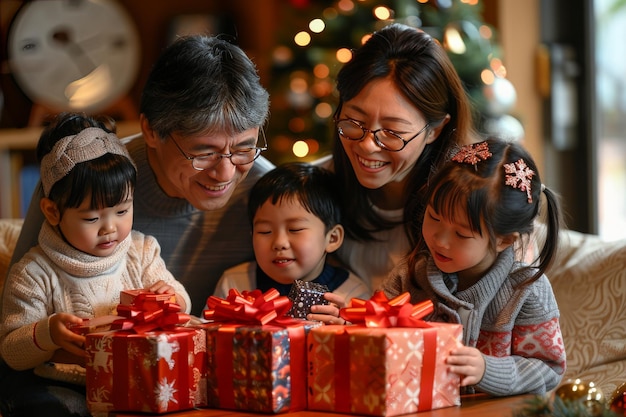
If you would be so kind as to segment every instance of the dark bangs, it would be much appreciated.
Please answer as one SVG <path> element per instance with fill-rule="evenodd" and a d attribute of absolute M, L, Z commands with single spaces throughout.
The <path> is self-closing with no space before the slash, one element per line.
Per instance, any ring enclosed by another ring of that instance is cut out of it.
<path fill-rule="evenodd" d="M 112 154 L 106 154 L 96 159 L 77 164 L 68 175 L 54 185 L 50 193 L 50 198 L 55 201 L 61 210 L 65 208 L 77 208 L 81 205 L 85 198 L 90 197 L 90 209 L 99 209 L 114 206 L 123 202 L 132 197 L 136 183 L 136 169 L 132 162 L 125 156 Z"/>
<path fill-rule="evenodd" d="M 301 204 L 306 210 L 316 216 L 325 224 L 326 232 L 336 225 L 341 223 L 342 219 L 335 181 L 334 173 L 320 167 L 306 163 L 292 162 L 284 164 L 265 174 L 252 188 L 249 196 L 248 213 L 251 225 L 259 208 L 267 201 L 274 205 L 285 202 L 290 203 Z"/>
<path fill-rule="evenodd" d="M 436 213 L 450 221 L 469 225 L 470 229 L 483 236 L 481 224 L 481 219 L 489 219 L 493 207 L 491 201 L 497 201 L 497 196 L 489 196 L 487 191 L 491 188 L 485 185 L 488 180 L 467 171 L 466 167 L 460 165 L 450 164 L 439 172 L 432 184 L 439 184 L 429 194 L 428 202 Z M 464 214 L 467 218 L 458 218 Z M 492 229 L 487 234 L 492 235 Z M 486 227 L 490 228 L 488 222 Z"/>

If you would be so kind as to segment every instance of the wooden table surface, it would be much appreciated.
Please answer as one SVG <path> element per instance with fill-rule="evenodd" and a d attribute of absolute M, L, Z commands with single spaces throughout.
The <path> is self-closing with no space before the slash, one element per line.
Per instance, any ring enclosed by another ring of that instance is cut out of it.
<path fill-rule="evenodd" d="M 480 395 L 463 397 L 462 396 L 461 407 L 450 407 L 413 414 L 413 416 L 420 417 L 509 417 L 513 416 L 513 412 L 521 408 L 524 401 L 531 397 L 526 395 L 509 397 L 495 398 Z M 197 409 L 193 410 L 164 414 L 168 417 L 253 417 L 266 416 L 269 414 L 264 414 L 216 409 Z M 276 416 L 301 417 L 346 417 L 348 414 L 342 414 L 304 410 L 291 413 L 276 414 Z M 114 413 L 110 416 L 121 417 L 135 417 L 151 415 L 147 414 Z"/>

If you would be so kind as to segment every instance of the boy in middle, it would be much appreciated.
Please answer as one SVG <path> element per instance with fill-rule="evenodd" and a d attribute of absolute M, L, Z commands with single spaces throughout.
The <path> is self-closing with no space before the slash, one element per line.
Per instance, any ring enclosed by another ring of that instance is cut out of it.
<path fill-rule="evenodd" d="M 226 299 L 230 288 L 234 288 L 241 292 L 258 289 L 264 292 L 272 288 L 277 289 L 281 295 L 288 295 L 295 280 L 325 285 L 329 292 L 323 297 L 338 308 L 353 298 L 369 299 L 371 295 L 367 286 L 356 276 L 345 269 L 331 265 L 326 261 L 327 255 L 337 250 L 343 243 L 344 231 L 341 221 L 341 211 L 336 194 L 335 177 L 329 170 L 308 163 L 292 162 L 280 166 L 267 173 L 251 189 L 248 207 L 248 212 L 252 227 L 253 246 L 256 261 L 240 264 L 225 271 L 219 281 L 213 295 Z M 309 314 L 306 318 L 337 324 L 344 321 L 336 316 L 334 309 L 325 314 L 325 309 L 315 305 L 312 310 L 319 314 Z"/>

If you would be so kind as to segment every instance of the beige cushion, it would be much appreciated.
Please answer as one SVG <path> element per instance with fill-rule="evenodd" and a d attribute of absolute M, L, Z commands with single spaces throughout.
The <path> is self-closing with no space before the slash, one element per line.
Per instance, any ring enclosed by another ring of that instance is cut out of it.
<path fill-rule="evenodd" d="M 599 386 L 608 398 L 626 379 L 626 240 L 606 242 L 595 236 L 569 231 L 563 235 L 559 259 L 548 275 L 553 287 L 561 315 L 560 321 L 567 354 L 567 369 L 564 381 L 571 378 L 582 378 L 586 383 L 593 382 Z"/>
<path fill-rule="evenodd" d="M 10 262 L 13 251 L 18 238 L 23 220 L 21 219 L 2 219 L 0 222 L 0 295 L 8 270 L 8 266 Z"/>

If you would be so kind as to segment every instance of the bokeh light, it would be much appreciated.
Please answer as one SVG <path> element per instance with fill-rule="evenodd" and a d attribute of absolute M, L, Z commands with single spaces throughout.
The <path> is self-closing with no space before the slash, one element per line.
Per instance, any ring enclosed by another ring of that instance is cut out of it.
<path fill-rule="evenodd" d="M 302 93 L 306 92 L 308 88 L 308 84 L 305 78 L 299 75 L 294 74 L 294 75 L 290 81 L 290 90 L 295 93 Z"/>
<path fill-rule="evenodd" d="M 495 79 L 495 75 L 491 70 L 487 69 L 486 69 L 481 72 L 481 79 L 484 84 L 489 85 L 493 84 Z"/>
<path fill-rule="evenodd" d="M 328 103 L 323 102 L 316 105 L 315 109 L 315 113 L 319 118 L 323 119 L 327 118 L 331 116 L 333 112 L 333 110 L 332 106 Z"/>
<path fill-rule="evenodd" d="M 341 63 L 345 63 L 350 61 L 352 58 L 352 52 L 347 48 L 341 48 L 336 52 L 336 56 L 337 60 Z"/>
<path fill-rule="evenodd" d="M 351 12 L 353 11 L 355 7 L 354 3 L 350 0 L 340 0 L 337 4 L 337 8 L 342 11 L 345 12 Z"/>
<path fill-rule="evenodd" d="M 325 64 L 321 63 L 314 65 L 313 71 L 314 75 L 318 78 L 325 78 L 329 76 L 330 72 L 330 68 Z"/>
<path fill-rule="evenodd" d="M 452 26 L 448 26 L 445 30 L 444 35 L 444 45 L 446 49 L 453 53 L 461 55 L 465 53 L 467 49 L 465 43 L 462 38 L 460 33 L 456 27 Z"/>
<path fill-rule="evenodd" d="M 280 45 L 275 48 L 272 55 L 274 63 L 281 65 L 287 65 L 291 63 L 293 59 L 293 53 L 291 49 L 283 45 Z"/>
<path fill-rule="evenodd" d="M 309 151 L 309 147 L 308 145 L 305 141 L 299 140 L 293 144 L 292 149 L 293 154 L 297 157 L 302 158 L 308 155 Z"/>
<path fill-rule="evenodd" d="M 491 39 L 493 35 L 493 31 L 492 30 L 489 26 L 485 25 L 481 25 L 479 28 L 479 32 L 481 36 L 485 39 Z"/>
<path fill-rule="evenodd" d="M 321 33 L 325 28 L 325 24 L 323 20 L 318 18 L 317 19 L 313 19 L 309 24 L 309 28 L 312 32 L 317 33 Z"/>
<path fill-rule="evenodd" d="M 309 45 L 311 41 L 311 37 L 309 33 L 305 31 L 302 31 L 297 33 L 294 37 L 294 41 L 297 45 L 302 47 L 307 46 Z"/>
<path fill-rule="evenodd" d="M 392 14 L 391 10 L 388 8 L 384 6 L 377 6 L 373 11 L 374 16 L 378 19 L 381 20 L 387 20 L 391 18 Z"/>

